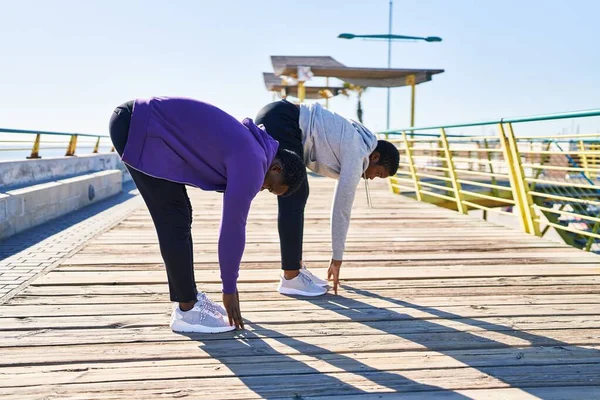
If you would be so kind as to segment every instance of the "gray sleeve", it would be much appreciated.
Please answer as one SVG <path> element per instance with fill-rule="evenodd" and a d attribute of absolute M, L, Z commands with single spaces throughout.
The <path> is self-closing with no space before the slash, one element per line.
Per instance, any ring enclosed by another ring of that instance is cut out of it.
<path fill-rule="evenodd" d="M 339 179 L 336 185 L 331 216 L 331 227 L 333 259 L 342 261 L 345 248 L 345 243 L 350 222 L 352 208 L 357 187 L 359 183 L 363 170 L 363 156 L 360 152 L 358 146 L 355 145 L 346 147 L 341 161 L 341 167 Z"/>

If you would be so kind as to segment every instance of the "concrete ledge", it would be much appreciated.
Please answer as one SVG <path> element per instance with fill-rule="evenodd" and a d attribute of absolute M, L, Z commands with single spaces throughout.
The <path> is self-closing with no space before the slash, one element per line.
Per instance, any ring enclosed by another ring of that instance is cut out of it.
<path fill-rule="evenodd" d="M 49 181 L 54 181 L 68 177 L 95 172 L 109 170 L 119 170 L 123 172 L 123 182 L 127 181 L 131 179 L 125 167 L 116 153 L 105 153 L 103 154 L 90 154 L 78 156 L 41 159 L 10 161 L 0 161 L 0 192 L 2 187 L 21 187 Z"/>
<path fill-rule="evenodd" d="M 122 188 L 123 174 L 120 170 L 113 169 L 31 186 L 0 193 L 0 239 L 2 239 L 78 209 L 121 192 Z"/>

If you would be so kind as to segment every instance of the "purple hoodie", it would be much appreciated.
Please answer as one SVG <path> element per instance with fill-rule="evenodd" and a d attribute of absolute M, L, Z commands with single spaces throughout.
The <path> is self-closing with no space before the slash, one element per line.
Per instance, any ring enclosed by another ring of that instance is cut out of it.
<path fill-rule="evenodd" d="M 135 169 L 148 175 L 193 186 L 210 191 L 224 191 L 223 210 L 218 247 L 223 292 L 227 294 L 235 293 L 240 263 L 245 245 L 245 226 L 251 202 L 263 185 L 264 179 L 278 149 L 278 143 L 249 119 L 245 119 L 242 123 L 218 108 L 209 104 L 191 99 L 181 98 L 155 97 L 148 99 L 139 99 L 135 101 L 128 139 L 123 155 L 123 161 Z"/>

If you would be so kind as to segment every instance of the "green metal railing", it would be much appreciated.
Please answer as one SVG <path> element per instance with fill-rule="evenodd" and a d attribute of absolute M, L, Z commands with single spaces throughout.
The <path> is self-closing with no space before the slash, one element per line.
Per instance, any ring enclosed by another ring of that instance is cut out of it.
<path fill-rule="evenodd" d="M 45 150 L 56 150 L 65 149 L 65 156 L 74 156 L 78 148 L 81 149 L 86 148 L 91 149 L 91 153 L 99 153 L 101 147 L 105 144 L 110 146 L 110 152 L 114 151 L 109 137 L 105 135 L 101 135 L 74 133 L 68 133 L 44 131 L 27 130 L 0 128 L 0 152 L 19 152 L 28 151 L 30 155 L 26 157 L 32 159 L 41 158 L 41 152 Z M 11 139 L 17 136 L 32 136 L 32 139 Z M 57 138 L 64 138 L 64 140 L 57 140 Z"/>
<path fill-rule="evenodd" d="M 600 133 L 564 135 L 516 136 L 515 124 L 600 116 L 600 109 L 582 111 L 526 117 L 508 118 L 471 123 L 410 128 L 380 133 L 397 145 L 401 156 L 398 174 L 390 179 L 390 188 L 396 193 L 412 196 L 418 200 L 433 203 L 465 213 L 471 210 L 481 210 L 485 219 L 490 211 L 518 218 L 522 229 L 528 233 L 541 236 L 553 227 L 567 243 L 586 250 L 600 251 Z M 448 129 L 486 126 L 497 125 L 497 135 L 448 135 Z M 422 133 L 434 130 L 439 133 Z"/>
<path fill-rule="evenodd" d="M 401 134 L 404 132 L 414 132 L 427 131 L 439 129 L 463 128 L 470 127 L 474 127 L 513 123 L 537 122 L 575 118 L 596 117 L 600 116 L 600 109 L 589 109 L 591 110 L 586 110 L 549 114 L 533 116 L 502 118 L 494 120 L 447 125 L 443 125 L 423 127 L 412 127 L 403 129 L 380 132 L 379 135 L 394 134 Z"/>

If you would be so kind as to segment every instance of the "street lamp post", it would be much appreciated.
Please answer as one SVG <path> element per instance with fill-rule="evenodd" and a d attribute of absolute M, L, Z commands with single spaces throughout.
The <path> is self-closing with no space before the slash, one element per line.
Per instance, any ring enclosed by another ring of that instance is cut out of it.
<path fill-rule="evenodd" d="M 392 33 L 392 27 L 393 15 L 392 11 L 393 7 L 393 0 L 389 0 L 389 14 L 388 35 L 390 36 L 388 39 L 388 59 L 387 68 L 390 69 L 391 67 L 392 41 L 391 37 Z M 390 129 L 390 111 L 391 93 L 391 89 L 389 86 L 387 89 L 387 102 L 386 125 L 386 130 L 389 131 Z"/>
<path fill-rule="evenodd" d="M 338 38 L 345 39 L 353 39 L 358 38 L 362 39 L 383 40 L 388 40 L 388 68 L 391 68 L 391 44 L 392 40 L 417 41 L 419 40 L 427 42 L 442 42 L 441 38 L 436 36 L 420 37 L 415 36 L 397 35 L 392 34 L 392 0 L 390 0 L 389 7 L 390 12 L 389 17 L 389 34 L 361 34 L 343 33 L 338 35 Z M 407 80 L 411 87 L 411 126 L 414 126 L 415 87 L 415 78 L 412 74 Z M 387 91 L 387 103 L 386 130 L 390 130 L 390 89 L 388 86 Z"/>

